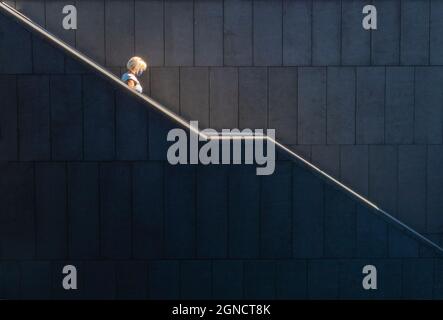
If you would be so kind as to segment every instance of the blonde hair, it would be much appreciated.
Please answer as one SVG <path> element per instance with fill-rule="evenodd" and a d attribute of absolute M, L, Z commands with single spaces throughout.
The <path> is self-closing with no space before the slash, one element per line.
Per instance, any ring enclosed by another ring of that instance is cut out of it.
<path fill-rule="evenodd" d="M 144 72 L 147 68 L 147 63 L 141 58 L 137 56 L 133 57 L 128 61 L 127 66 L 128 71 L 134 72 L 135 73 Z"/>

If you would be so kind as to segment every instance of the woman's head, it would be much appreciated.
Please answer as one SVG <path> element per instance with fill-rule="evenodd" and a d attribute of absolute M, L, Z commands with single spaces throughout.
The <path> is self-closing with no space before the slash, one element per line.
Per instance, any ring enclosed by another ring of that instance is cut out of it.
<path fill-rule="evenodd" d="M 127 64 L 127 69 L 132 73 L 138 75 L 142 74 L 146 69 L 147 68 L 147 64 L 142 58 L 135 56 L 130 59 Z"/>

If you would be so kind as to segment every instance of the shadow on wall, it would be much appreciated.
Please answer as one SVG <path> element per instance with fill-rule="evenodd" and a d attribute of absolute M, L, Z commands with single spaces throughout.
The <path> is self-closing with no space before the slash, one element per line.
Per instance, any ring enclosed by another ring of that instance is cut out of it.
<path fill-rule="evenodd" d="M 37 297 L 68 298 L 120 298 L 124 297 L 151 298 L 318 298 L 441 298 L 441 267 L 438 253 L 403 229 L 355 201 L 305 168 L 280 156 L 275 175 L 259 178 L 251 166 L 170 166 L 165 162 L 166 149 L 165 132 L 175 125 L 119 87 L 114 86 L 20 26 L 0 15 L 0 30 L 7 30 L 0 39 L 0 96 L 2 103 L 0 122 L 2 133 L 0 141 L 0 259 L 0 298 Z M 374 263 L 390 275 L 377 292 L 361 291 L 361 266 L 368 263 Z M 83 276 L 80 289 L 74 293 L 60 289 L 60 272 L 65 260 L 77 266 Z M 18 58 L 23 64 L 12 63 Z"/>
<path fill-rule="evenodd" d="M 439 237 L 443 232 L 443 220 L 440 215 L 443 205 L 439 195 L 443 190 L 443 174 L 438 165 L 443 156 L 442 116 L 443 90 L 439 84 L 443 79 L 442 58 L 443 48 L 438 39 L 440 24 L 433 23 L 443 12 L 443 7 L 436 1 L 403 1 L 393 0 L 376 2 L 377 11 L 390 19 L 380 19 L 378 32 L 365 31 L 361 26 L 361 3 L 357 1 L 332 1 L 194 1 L 80 1 L 76 4 L 78 11 L 78 30 L 64 30 L 61 23 L 64 1 L 23 1 L 10 1 L 25 14 L 120 76 L 126 60 L 134 54 L 147 57 L 151 67 L 142 80 L 147 93 L 186 118 L 198 120 L 205 125 L 219 129 L 236 127 L 275 128 L 279 139 L 327 171 L 418 230 Z"/>

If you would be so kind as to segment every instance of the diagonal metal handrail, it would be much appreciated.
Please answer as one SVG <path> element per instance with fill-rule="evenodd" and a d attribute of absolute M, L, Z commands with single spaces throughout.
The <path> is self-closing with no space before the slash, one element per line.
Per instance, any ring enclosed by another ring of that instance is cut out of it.
<path fill-rule="evenodd" d="M 193 126 L 181 116 L 170 110 L 162 104 L 148 96 L 141 94 L 130 88 L 116 76 L 105 68 L 54 35 L 41 26 L 24 15 L 14 8 L 4 2 L 0 2 L 0 9 L 11 16 L 30 29 L 59 46 L 71 55 L 106 77 L 116 85 L 136 96 L 168 117 L 175 122 L 198 135 L 204 140 L 215 139 L 226 139 L 226 135 L 222 136 L 219 132 L 213 134 L 205 132 Z M 324 178 L 348 193 L 348 194 L 364 203 L 366 205 L 407 231 L 417 238 L 426 243 L 438 251 L 443 254 L 443 248 L 393 216 L 380 208 L 374 203 L 341 182 L 302 157 L 277 140 L 266 135 L 260 135 L 242 133 L 230 135 L 228 139 L 262 139 L 272 143 L 295 159 L 302 163 Z"/>

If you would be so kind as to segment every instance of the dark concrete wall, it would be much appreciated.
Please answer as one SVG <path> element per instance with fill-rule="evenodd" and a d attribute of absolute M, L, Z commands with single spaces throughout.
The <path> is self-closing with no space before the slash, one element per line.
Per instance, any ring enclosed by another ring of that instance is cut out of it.
<path fill-rule="evenodd" d="M 203 125 L 219 129 L 229 127 L 276 128 L 279 139 L 331 174 L 413 227 L 440 242 L 443 234 L 442 203 L 440 195 L 443 189 L 443 175 L 438 165 L 443 156 L 443 93 L 442 42 L 439 36 L 443 27 L 440 22 L 443 9 L 440 1 L 394 0 L 372 1 L 378 10 L 379 30 L 365 32 L 361 26 L 361 8 L 370 1 L 280 1 L 227 0 L 223 1 L 97 0 L 58 1 L 18 0 L 11 2 L 27 15 L 118 74 L 122 73 L 128 57 L 137 54 L 147 58 L 152 67 L 143 80 L 146 92 L 186 118 L 199 120 Z M 77 4 L 80 26 L 77 31 L 63 31 L 61 8 L 67 4 Z"/>
<path fill-rule="evenodd" d="M 252 166 L 170 166 L 165 161 L 165 131 L 175 125 L 120 88 L 116 87 L 8 18 L 0 14 L 0 151 L 0 298 L 147 298 L 442 298 L 443 271 L 438 253 L 390 220 L 350 197 L 297 163 L 285 159 L 285 154 L 279 154 L 276 173 L 268 177 L 257 177 Z M 419 152 L 423 146 L 405 146 L 402 177 L 408 182 L 424 181 L 425 172 L 414 169 L 423 165 Z M 307 78 L 300 82 L 306 89 L 306 100 L 321 109 L 323 101 L 312 84 L 322 79 L 324 68 L 304 69 Z M 380 276 L 379 291 L 366 292 L 361 289 L 361 269 L 366 264 L 376 264 Z M 73 263 L 79 270 L 79 291 L 66 291 L 61 288 L 61 267 Z M 183 93 L 178 98 L 169 94 L 170 88 L 179 84 L 159 67 L 158 73 L 166 78 L 158 87 L 171 102 L 181 101 Z M 246 87 L 255 87 L 265 69 L 246 69 Z M 377 166 L 392 174 L 383 156 L 387 146 L 378 146 Z M 405 213 L 417 198 L 413 188 L 405 188 Z M 381 170 L 375 170 L 380 174 L 376 192 L 390 191 Z M 180 77 L 201 77 L 200 72 L 182 67 Z M 340 154 L 331 146 L 324 149 L 323 156 Z M 248 94 L 243 101 L 253 109 L 256 105 Z M 316 132 L 307 127 L 308 139 L 316 139 Z M 350 153 L 349 164 L 360 157 L 360 153 Z M 292 81 L 292 72 L 282 71 L 281 76 Z M 213 74 L 221 82 L 225 75 Z M 286 91 L 288 100 L 295 98 Z"/>

